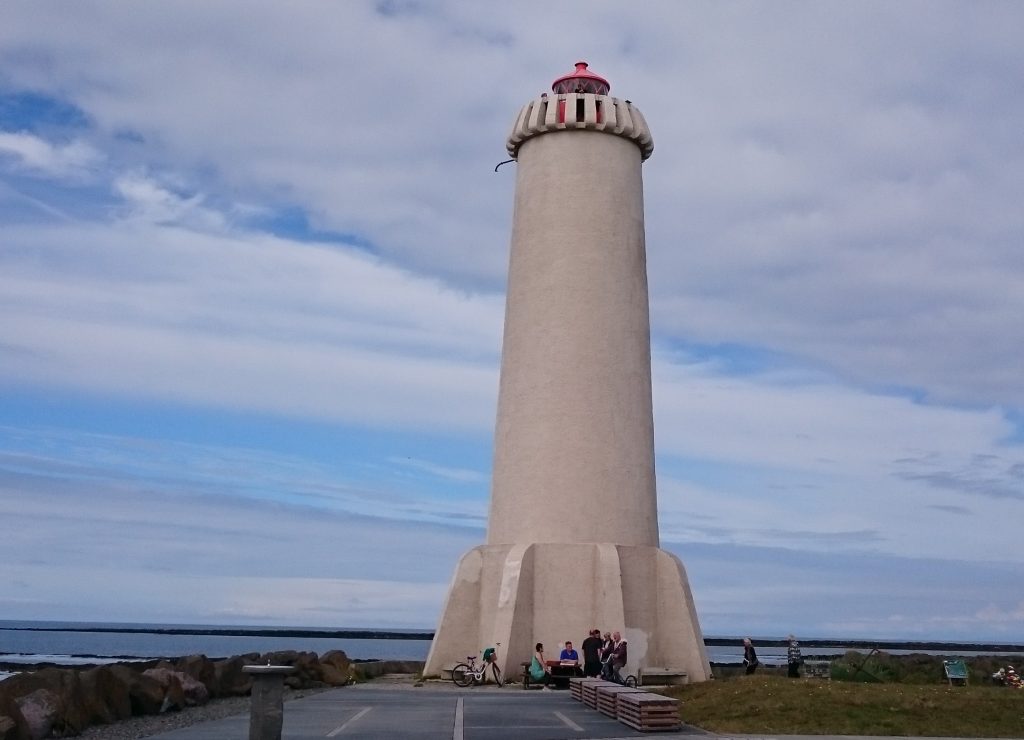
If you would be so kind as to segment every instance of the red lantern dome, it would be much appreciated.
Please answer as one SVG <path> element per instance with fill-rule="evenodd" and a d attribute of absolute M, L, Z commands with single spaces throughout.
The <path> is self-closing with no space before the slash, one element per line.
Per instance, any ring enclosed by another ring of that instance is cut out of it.
<path fill-rule="evenodd" d="M 588 62 L 580 61 L 575 63 L 575 71 L 556 79 L 552 85 L 553 93 L 592 93 L 600 95 L 607 95 L 610 90 L 610 84 L 603 78 L 588 70 Z"/>

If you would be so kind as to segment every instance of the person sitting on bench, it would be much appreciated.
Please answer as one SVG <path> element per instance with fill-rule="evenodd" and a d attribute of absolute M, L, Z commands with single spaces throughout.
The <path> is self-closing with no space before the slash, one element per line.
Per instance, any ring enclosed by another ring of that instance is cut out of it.
<path fill-rule="evenodd" d="M 529 669 L 531 681 L 542 684 L 544 690 L 549 690 L 550 676 L 550 669 L 547 665 L 543 651 L 543 643 L 537 643 L 535 647 L 535 652 Z"/>

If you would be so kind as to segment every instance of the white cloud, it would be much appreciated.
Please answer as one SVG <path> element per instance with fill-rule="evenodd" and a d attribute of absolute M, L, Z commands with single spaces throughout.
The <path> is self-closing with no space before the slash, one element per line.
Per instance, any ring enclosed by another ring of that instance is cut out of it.
<path fill-rule="evenodd" d="M 6 159 L 13 160 L 14 167 L 34 175 L 57 178 L 80 178 L 94 172 L 103 162 L 103 155 L 90 145 L 80 140 L 74 140 L 65 144 L 53 144 L 31 133 L 0 131 L 0 165 Z"/>
<path fill-rule="evenodd" d="M 6 238 L 19 248 L 0 253 L 0 283 L 12 306 L 0 320 L 0 331 L 10 359 L 0 372 L 9 383 L 48 383 L 135 398 L 173 398 L 183 402 L 382 425 L 433 427 L 443 418 L 445 426 L 462 429 L 489 427 L 497 384 L 496 364 L 502 309 L 500 296 L 463 294 L 339 246 L 300 243 L 253 234 L 213 235 L 132 221 L 114 226 L 8 230 Z M 44 260 L 24 259 L 28 251 Z"/>
<path fill-rule="evenodd" d="M 203 195 L 197 194 L 187 197 L 173 192 L 151 178 L 136 173 L 119 176 L 115 179 L 113 185 L 115 192 L 124 199 L 129 209 L 127 217 L 132 220 L 161 224 L 190 225 L 206 230 L 222 229 L 226 224 L 221 214 L 213 209 L 203 206 Z"/>

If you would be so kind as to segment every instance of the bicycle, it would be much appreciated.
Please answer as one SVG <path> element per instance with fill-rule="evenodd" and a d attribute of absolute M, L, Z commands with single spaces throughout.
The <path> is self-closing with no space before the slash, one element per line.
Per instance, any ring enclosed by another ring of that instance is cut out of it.
<path fill-rule="evenodd" d="M 620 685 L 632 688 L 637 687 L 637 679 L 635 675 L 627 675 L 624 677 L 606 662 L 602 666 L 601 678 Z"/>
<path fill-rule="evenodd" d="M 627 687 L 634 688 L 637 686 L 637 678 L 633 675 L 628 675 L 623 678 L 620 674 L 618 677 L 613 673 L 609 680 L 613 682 Z"/>
<path fill-rule="evenodd" d="M 485 683 L 485 674 L 488 668 L 492 668 L 492 674 L 498 687 L 503 686 L 501 671 L 496 663 L 485 662 L 477 667 L 476 656 L 467 656 L 468 663 L 459 663 L 452 670 L 452 679 L 456 686 L 464 688 L 474 685 L 481 685 Z"/>

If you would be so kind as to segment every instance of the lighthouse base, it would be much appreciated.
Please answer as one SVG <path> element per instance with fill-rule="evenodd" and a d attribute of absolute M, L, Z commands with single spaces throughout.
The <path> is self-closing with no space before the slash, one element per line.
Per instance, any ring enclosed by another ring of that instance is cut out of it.
<path fill-rule="evenodd" d="M 628 672 L 635 675 L 639 669 L 653 665 L 686 672 L 689 681 L 705 681 L 712 676 L 685 569 L 678 558 L 656 547 L 582 543 L 578 544 L 535 543 L 523 545 L 482 545 L 466 553 L 458 564 L 423 673 L 434 676 L 490 646 L 498 646 L 498 662 L 507 677 L 518 676 L 520 663 L 531 660 L 536 642 L 544 643 L 546 657 L 556 660 L 564 642 L 570 639 L 577 649 L 592 628 L 607 632 L 619 631 L 628 642 Z"/>

